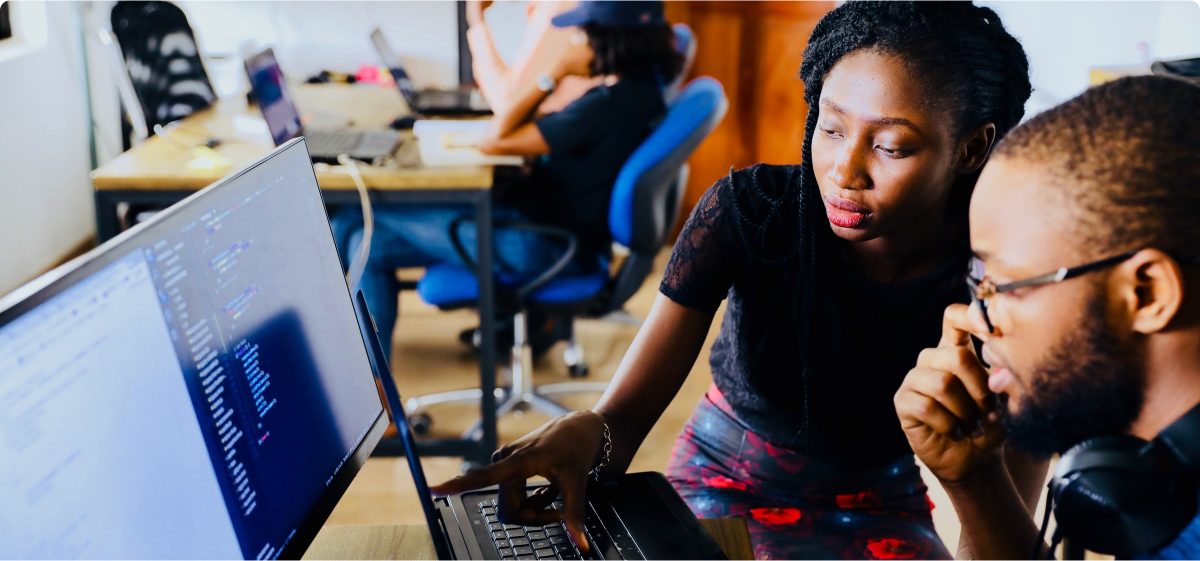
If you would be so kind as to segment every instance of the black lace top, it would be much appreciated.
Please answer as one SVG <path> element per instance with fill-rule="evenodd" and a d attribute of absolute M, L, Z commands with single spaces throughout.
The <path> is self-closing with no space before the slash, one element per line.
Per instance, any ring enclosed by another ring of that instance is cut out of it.
<path fill-rule="evenodd" d="M 966 246 L 933 272 L 916 280 L 879 284 L 848 269 L 833 250 L 821 262 L 825 268 L 815 330 L 815 375 L 808 380 L 808 397 L 805 401 L 799 349 L 802 333 L 798 288 L 809 263 L 788 247 L 796 246 L 804 227 L 828 228 L 827 223 L 801 225 L 796 201 L 801 167 L 757 165 L 721 179 L 703 196 L 685 226 L 674 248 L 660 291 L 680 305 L 703 311 L 715 311 L 723 299 L 729 299 L 719 335 L 710 352 L 714 381 L 740 420 L 768 441 L 850 467 L 871 467 L 911 453 L 891 400 L 922 349 L 935 346 L 940 338 L 943 310 L 950 304 L 969 300 L 963 281 L 969 255 Z M 803 421 L 806 400 L 810 408 L 807 428 Z"/>

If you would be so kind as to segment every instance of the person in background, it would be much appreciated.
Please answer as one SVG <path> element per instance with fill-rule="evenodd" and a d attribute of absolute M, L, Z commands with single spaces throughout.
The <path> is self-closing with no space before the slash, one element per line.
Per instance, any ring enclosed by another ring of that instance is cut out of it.
<path fill-rule="evenodd" d="M 577 270 L 594 270 L 612 252 L 607 215 L 613 185 L 623 164 L 661 120 L 666 111 L 659 84 L 672 80 L 682 69 L 683 56 L 674 49 L 674 35 L 663 17 L 663 2 L 633 1 L 625 2 L 582 2 L 574 9 L 554 17 L 551 23 L 560 28 L 581 27 L 587 40 L 574 42 L 560 52 L 550 70 L 538 74 L 536 80 L 519 86 L 508 105 L 497 109 L 478 149 L 487 154 L 520 155 L 533 159 L 532 174 L 516 184 L 494 189 L 493 219 L 500 221 L 531 222 L 560 227 L 578 238 L 577 256 L 572 265 Z M 374 208 L 375 229 L 361 286 L 388 353 L 398 313 L 396 269 L 448 262 L 463 264 L 451 240 L 450 224 L 461 217 L 474 217 L 472 205 L 412 205 L 380 205 Z M 566 251 L 566 242 L 527 230 L 499 227 L 493 232 L 497 271 L 531 278 L 551 267 Z M 363 217 L 358 207 L 346 207 L 333 216 L 333 229 L 343 261 L 356 253 L 363 237 Z M 597 78 L 600 83 L 561 110 L 538 116 L 535 110 L 565 77 L 572 76 Z M 477 258 L 474 223 L 462 223 L 457 232 L 472 260 Z"/>
<path fill-rule="evenodd" d="M 1154 440 L 1149 457 L 1167 466 L 1185 464 L 1157 436 L 1183 416 L 1200 416 L 1200 318 L 1200 218 L 1200 88 L 1173 78 L 1131 77 L 1101 85 L 1031 119 L 1007 136 L 983 171 L 970 206 L 970 240 L 977 264 L 971 268 L 978 304 L 949 306 L 940 346 L 924 351 L 894 398 L 899 418 L 912 449 L 946 488 L 962 524 L 963 553 L 977 559 L 1017 559 L 1031 556 L 1038 530 L 1001 461 L 1007 443 L 1041 457 L 1064 452 L 1082 442 L 1117 435 L 1134 435 L 1133 450 Z M 1123 552 L 1134 559 L 1200 559 L 1200 517 L 1151 551 Z M 982 356 L 977 355 L 968 335 L 983 340 Z M 1181 449 L 1200 450 L 1196 434 Z M 1044 275 L 1065 268 L 1069 273 Z"/>
<path fill-rule="evenodd" d="M 447 494 L 499 483 L 500 513 L 512 523 L 564 515 L 572 538 L 583 548 L 583 496 L 589 472 L 602 462 L 601 478 L 622 474 L 691 371 L 721 303 L 728 303 L 710 359 L 714 382 L 678 438 L 666 475 L 698 517 L 744 517 L 758 559 L 950 558 L 935 531 L 925 487 L 891 400 L 921 350 L 937 343 L 945 306 L 968 299 L 964 282 L 969 256 L 967 206 L 976 178 L 994 143 L 1020 121 L 1030 92 L 1026 54 L 992 10 L 965 2 L 848 2 L 827 13 L 809 36 L 800 72 L 809 109 L 800 165 L 757 165 L 719 180 L 700 200 L 677 241 L 653 308 L 603 397 L 593 410 L 565 415 L 499 450 L 495 463 L 434 488 Z M 545 496 L 522 501 L 512 492 L 533 476 L 545 476 L 564 497 L 565 513 L 541 512 Z M 1014 454 L 1009 464 L 1028 504 L 1035 504 L 1046 467 Z"/>
<path fill-rule="evenodd" d="M 541 0 L 526 1 L 526 25 L 521 44 L 511 65 L 501 59 L 484 16 L 485 11 L 493 3 L 489 0 L 468 0 L 466 15 L 468 24 L 467 39 L 472 58 L 472 68 L 475 79 L 485 99 L 494 110 L 506 108 L 523 84 L 534 83 L 538 74 L 550 70 L 561 52 L 570 46 L 572 39 L 578 41 L 581 30 L 554 26 L 551 22 L 552 17 L 575 8 L 575 1 L 562 2 Z M 539 105 L 539 115 L 560 110 L 599 83 L 600 77 L 569 75 L 563 78 L 554 90 Z"/>

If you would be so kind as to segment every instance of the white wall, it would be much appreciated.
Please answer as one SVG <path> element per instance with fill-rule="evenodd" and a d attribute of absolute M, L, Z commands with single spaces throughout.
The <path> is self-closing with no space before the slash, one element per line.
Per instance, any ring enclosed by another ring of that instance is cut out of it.
<path fill-rule="evenodd" d="M 24 46 L 0 45 L 0 294 L 6 293 L 45 270 L 94 233 L 94 220 L 89 174 L 91 161 L 80 35 L 79 3 L 35 2 L 26 0 L 12 5 L 17 31 L 35 31 Z M 31 15 L 34 29 L 22 26 Z"/>
<path fill-rule="evenodd" d="M 1083 92 L 1088 84 L 1088 69 L 1095 66 L 1142 65 L 1145 55 L 1151 59 L 1170 59 L 1200 56 L 1200 4 L 1193 0 L 1135 2 L 1121 1 L 1036 1 L 979 1 L 998 13 L 1007 29 L 1022 42 L 1031 63 L 1031 79 L 1035 91 L 1026 107 L 1026 118 Z M 1138 47 L 1143 42 L 1147 48 L 1145 53 Z"/>

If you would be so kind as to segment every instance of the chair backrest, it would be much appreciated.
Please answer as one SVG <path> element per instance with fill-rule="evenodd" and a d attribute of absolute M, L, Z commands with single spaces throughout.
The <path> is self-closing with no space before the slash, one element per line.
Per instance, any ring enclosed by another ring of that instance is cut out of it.
<path fill-rule="evenodd" d="M 672 103 L 677 96 L 684 81 L 690 70 L 696 55 L 697 46 L 694 34 L 688 25 L 683 23 L 677 23 L 672 26 L 676 41 L 675 46 L 677 51 L 685 56 L 684 64 L 679 74 L 668 84 L 663 89 L 664 98 L 668 105 Z"/>
<path fill-rule="evenodd" d="M 675 221 L 688 177 L 687 159 L 723 118 L 728 106 L 722 86 L 712 77 L 700 77 L 690 82 L 671 105 L 665 118 L 624 164 L 615 182 L 609 213 L 610 232 L 614 240 L 630 249 L 630 254 L 606 286 L 603 297 L 598 299 L 589 313 L 599 315 L 620 307 L 640 287 L 653 265 L 654 257 L 663 245 Z"/>
<path fill-rule="evenodd" d="M 680 170 L 695 148 L 713 130 L 723 117 L 728 105 L 721 84 L 713 78 L 702 77 L 693 80 L 670 106 L 663 120 L 624 164 L 615 182 L 609 211 L 610 232 L 614 240 L 635 252 L 657 253 L 673 225 L 676 211 L 674 193 Z"/>
<path fill-rule="evenodd" d="M 125 68 L 141 107 L 127 110 L 141 109 L 148 129 L 180 119 L 212 104 L 217 98 L 203 65 L 193 32 L 183 11 L 173 3 L 162 1 L 119 1 L 114 5 L 110 16 L 112 31 L 120 47 Z"/>

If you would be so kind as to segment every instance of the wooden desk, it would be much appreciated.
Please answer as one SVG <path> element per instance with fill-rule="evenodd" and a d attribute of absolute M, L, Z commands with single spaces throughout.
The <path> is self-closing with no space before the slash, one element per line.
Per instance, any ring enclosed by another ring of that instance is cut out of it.
<path fill-rule="evenodd" d="M 101 241 L 116 235 L 115 206 L 118 202 L 172 203 L 257 160 L 275 147 L 268 133 L 245 129 L 256 118 L 261 129 L 261 113 L 239 97 L 224 100 L 187 118 L 165 138 L 155 135 L 92 172 L 91 176 L 97 199 L 97 215 Z M 395 156 L 381 166 L 364 167 L 361 172 L 365 185 L 381 200 L 448 199 L 462 200 L 491 188 L 494 169 L 489 166 L 426 167 L 420 163 L 415 140 L 406 132 L 406 138 Z M 352 128 L 384 128 L 392 118 L 409 112 L 398 92 L 390 88 L 326 84 L 322 85 L 300 85 L 293 88 L 302 113 L 312 116 L 316 125 L 343 126 L 348 121 Z M 188 169 L 188 163 L 196 157 L 190 148 L 210 137 L 221 139 L 222 143 L 213 150 L 229 162 L 229 166 L 216 169 Z M 317 169 L 318 183 L 326 196 L 344 194 L 347 203 L 357 200 L 354 184 L 348 175 L 334 171 Z M 431 191 L 463 191 L 462 197 L 404 197 L 405 192 L 426 193 Z"/>
<path fill-rule="evenodd" d="M 356 559 L 436 559 L 436 554 L 427 527 L 423 525 L 354 525 L 348 526 L 324 526 L 302 558 L 307 560 Z M 700 519 L 700 521 L 731 560 L 753 560 L 753 550 L 745 521 L 740 518 Z"/>
<path fill-rule="evenodd" d="M 231 173 L 249 165 L 275 148 L 256 107 L 248 107 L 243 96 L 224 100 L 183 120 L 166 138 L 156 135 L 92 172 L 99 240 L 105 241 L 119 234 L 117 207 L 122 203 L 168 206 Z M 493 257 L 491 208 L 492 166 L 429 167 L 421 164 L 416 143 L 409 132 L 397 153 L 379 166 L 362 167 L 360 173 L 375 203 L 464 203 L 475 207 L 480 270 L 491 271 Z M 325 84 L 292 86 L 300 112 L 319 128 L 379 128 L 409 111 L 398 91 L 391 88 Z M 453 439 L 420 441 L 421 455 L 459 456 L 486 463 L 497 446 L 494 391 L 496 354 L 494 321 L 481 322 L 482 347 L 480 352 L 482 437 L 479 441 Z M 350 176 L 317 165 L 317 179 L 326 203 L 359 205 L 359 196 Z M 214 136 L 223 142 L 213 150 L 230 163 L 220 169 L 194 169 L 187 166 L 196 156 L 191 148 Z M 495 317 L 495 298 L 492 275 L 480 276 L 479 317 Z M 403 455 L 403 448 L 397 442 L 381 442 L 376 454 Z"/>

